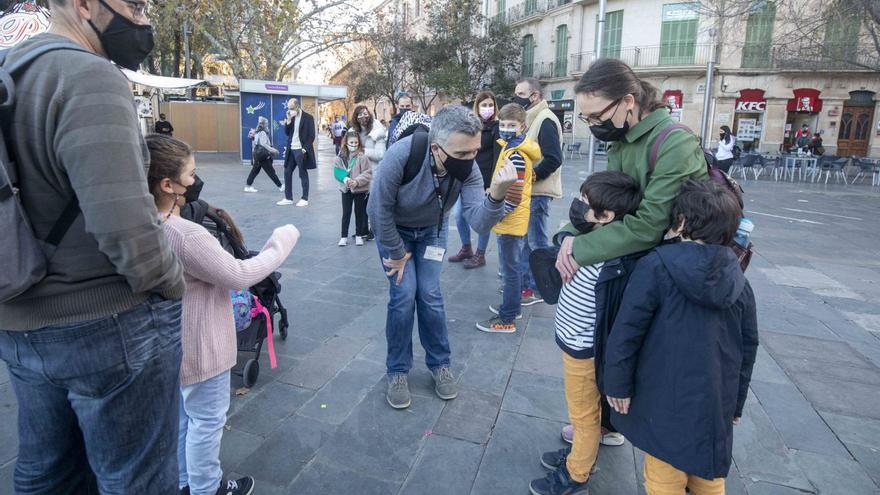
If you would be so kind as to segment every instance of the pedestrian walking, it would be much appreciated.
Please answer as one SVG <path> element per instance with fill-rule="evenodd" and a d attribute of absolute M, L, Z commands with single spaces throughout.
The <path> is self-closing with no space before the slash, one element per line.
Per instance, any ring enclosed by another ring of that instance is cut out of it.
<path fill-rule="evenodd" d="M 517 177 L 513 164 L 507 163 L 494 177 L 487 193 L 483 187 L 482 177 L 474 161 L 480 147 L 481 121 L 468 109 L 457 105 L 443 107 L 433 119 L 429 133 L 417 132 L 392 146 L 374 173 L 368 210 L 376 231 L 378 249 L 389 284 L 389 300 L 386 321 L 387 356 L 386 365 L 388 382 L 386 399 L 393 408 L 407 408 L 412 403 L 407 380 L 412 363 L 412 334 L 416 311 L 418 315 L 420 340 L 425 350 L 425 361 L 434 378 L 436 394 L 445 401 L 457 397 L 457 385 L 450 369 L 451 351 L 440 283 L 440 274 L 446 247 L 448 213 L 459 196 L 470 225 L 479 232 L 487 232 L 503 215 L 503 198 Z"/>
<path fill-rule="evenodd" d="M 476 161 L 483 178 L 485 188 L 488 189 L 501 149 L 498 130 L 497 103 L 495 96 L 490 90 L 478 94 L 474 102 L 474 113 L 478 115 L 483 125 L 481 136 L 481 146 L 477 156 Z M 473 249 L 471 241 L 471 228 L 462 212 L 460 201 L 454 207 L 454 212 L 457 228 L 462 246 L 457 254 L 449 257 L 449 262 L 463 262 L 464 269 L 471 269 L 486 266 L 485 255 L 490 238 L 489 234 L 478 234 L 476 250 Z"/>
<path fill-rule="evenodd" d="M 338 115 L 332 124 L 331 123 L 330 129 L 331 137 L 332 137 L 336 155 L 339 154 L 346 129 L 346 125 L 342 122 L 340 117 Z"/>
<path fill-rule="evenodd" d="M 250 193 L 255 193 L 259 191 L 253 187 L 254 180 L 262 169 L 281 192 L 284 192 L 284 186 L 279 179 L 274 169 L 274 158 L 280 154 L 279 150 L 273 147 L 271 143 L 269 131 L 269 121 L 261 115 L 258 119 L 258 125 L 254 132 L 252 144 L 252 168 L 246 180 L 246 186 L 243 192 Z"/>
<path fill-rule="evenodd" d="M 532 250 L 550 247 L 549 213 L 552 200 L 562 198 L 561 168 L 562 164 L 562 127 L 556 115 L 551 111 L 543 93 L 543 89 L 539 81 L 533 78 L 526 78 L 517 82 L 512 100 L 525 108 L 527 112 L 527 136 L 539 143 L 542 159 L 535 167 L 535 182 L 532 189 L 528 234 L 521 259 L 523 272 L 526 273 L 522 297 L 522 306 L 531 306 L 543 301 L 537 290 L 528 260 Z"/>
<path fill-rule="evenodd" d="M 721 127 L 719 139 L 718 149 L 715 155 L 716 161 L 716 166 L 726 173 L 729 172 L 735 157 L 734 153 L 736 145 L 736 137 L 732 135 L 730 128 L 725 125 Z"/>
<path fill-rule="evenodd" d="M 15 91 L 13 108 L 4 111 L 2 137 L 17 161 L 17 196 L 43 249 L 22 253 L 11 217 L 5 217 L 3 245 L 5 282 L 19 267 L 13 265 L 18 254 L 47 259 L 45 275 L 20 288 L 25 292 L 0 300 L 0 356 L 6 363 L 18 410 L 17 458 L 13 477 L 14 493 L 123 493 L 161 495 L 178 492 L 177 445 L 179 394 L 181 301 L 185 290 L 183 270 L 162 230 L 157 210 L 144 183 L 148 158 L 129 83 L 118 67 L 136 69 L 154 47 L 145 2 L 129 4 L 113 0 L 93 2 L 51 2 L 52 32 L 37 34 L 0 55 L 2 69 L 11 73 L 17 92 L 3 80 L 4 91 Z"/>
<path fill-rule="evenodd" d="M 315 125 L 313 116 L 300 108 L 299 101 L 295 98 L 290 98 L 287 103 L 288 109 L 286 118 L 283 122 L 285 126 L 285 132 L 288 137 L 288 141 L 285 153 L 284 184 L 284 198 L 275 204 L 281 206 L 294 205 L 292 191 L 292 178 L 294 170 L 298 168 L 302 191 L 301 199 L 296 203 L 296 207 L 306 207 L 309 203 L 309 176 L 308 171 L 317 168 L 314 146 L 315 136 Z"/>
<path fill-rule="evenodd" d="M 392 118 L 388 126 L 386 145 L 387 148 L 394 144 L 393 137 L 395 135 L 395 131 L 400 120 L 405 113 L 413 110 L 414 106 L 412 97 L 405 93 L 398 95 L 396 109 L 397 107 L 397 113 Z"/>
<path fill-rule="evenodd" d="M 183 299 L 182 358 L 180 377 L 180 392 L 178 452 L 179 489 L 193 495 L 252 495 L 255 481 L 250 475 L 236 479 L 224 479 L 219 456 L 222 436 L 230 401 L 230 370 L 236 364 L 237 350 L 235 324 L 230 291 L 244 289 L 259 282 L 276 270 L 287 257 L 298 240 L 299 232 L 291 225 L 277 228 L 260 253 L 246 260 L 238 260 L 225 250 L 217 239 L 201 225 L 181 218 L 180 213 L 188 187 L 195 184 L 195 162 L 191 148 L 183 142 L 167 136 L 155 135 L 146 138 L 151 160 L 146 182 L 162 218 L 164 231 L 184 268 L 187 290 Z"/>
<path fill-rule="evenodd" d="M 373 165 L 366 155 L 358 132 L 353 128 L 347 131 L 345 138 L 345 146 L 336 158 L 334 165 L 334 176 L 340 184 L 343 211 L 341 229 L 341 236 L 338 246 L 342 247 L 347 246 L 349 228 L 353 206 L 356 220 L 355 241 L 356 246 L 362 246 L 369 233 L 369 227 L 367 213 L 367 197 L 373 173 Z"/>

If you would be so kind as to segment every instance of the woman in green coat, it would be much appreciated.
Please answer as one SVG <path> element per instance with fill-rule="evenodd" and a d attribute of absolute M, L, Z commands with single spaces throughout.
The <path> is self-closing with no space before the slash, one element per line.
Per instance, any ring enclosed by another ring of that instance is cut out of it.
<path fill-rule="evenodd" d="M 640 80 L 630 67 L 617 59 L 600 59 L 591 65 L 575 87 L 576 99 L 580 112 L 579 118 L 590 126 L 591 131 L 597 139 L 610 143 L 608 154 L 608 170 L 624 172 L 638 181 L 644 198 L 635 214 L 591 232 L 564 239 L 556 265 L 566 283 L 580 267 L 606 261 L 652 248 L 660 242 L 670 222 L 669 215 L 672 202 L 677 195 L 683 181 L 689 178 L 708 180 L 707 166 L 699 141 L 694 135 L 684 130 L 672 131 L 661 145 L 652 175 L 648 173 L 650 152 L 656 137 L 664 128 L 675 123 L 670 117 L 668 108 L 657 99 L 657 90 L 650 83 Z M 579 233 L 569 225 L 563 231 L 575 234 Z"/>

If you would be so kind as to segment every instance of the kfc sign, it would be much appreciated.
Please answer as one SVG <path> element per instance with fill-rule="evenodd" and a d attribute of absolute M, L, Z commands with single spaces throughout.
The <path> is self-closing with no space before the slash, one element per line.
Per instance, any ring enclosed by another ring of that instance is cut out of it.
<path fill-rule="evenodd" d="M 735 109 L 736 112 L 764 112 L 766 109 L 766 101 L 754 102 L 756 101 L 737 101 Z"/>
<path fill-rule="evenodd" d="M 763 113 L 766 109 L 766 101 L 764 97 L 764 91 L 759 89 L 744 89 L 740 91 L 740 98 L 737 98 L 735 102 L 735 112 Z"/>

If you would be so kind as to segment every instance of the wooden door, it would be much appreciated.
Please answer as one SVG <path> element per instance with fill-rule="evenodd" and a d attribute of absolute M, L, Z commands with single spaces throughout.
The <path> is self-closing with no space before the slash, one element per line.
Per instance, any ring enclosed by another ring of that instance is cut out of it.
<path fill-rule="evenodd" d="M 869 106 L 852 107 L 848 106 L 844 106 L 840 123 L 837 147 L 837 155 L 842 157 L 859 156 L 866 156 L 868 149 L 868 141 L 872 125 L 874 108 Z"/>

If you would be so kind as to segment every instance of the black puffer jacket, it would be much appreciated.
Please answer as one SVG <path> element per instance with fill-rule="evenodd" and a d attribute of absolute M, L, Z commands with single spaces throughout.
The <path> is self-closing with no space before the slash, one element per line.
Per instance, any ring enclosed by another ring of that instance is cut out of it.
<path fill-rule="evenodd" d="M 604 391 L 608 396 L 633 399 L 627 416 L 612 412 L 612 424 L 637 447 L 687 473 L 708 479 L 727 476 L 732 455 L 733 418 L 742 415 L 758 344 L 758 337 L 754 294 L 729 247 L 683 242 L 658 247 L 639 261 L 630 279 L 605 350 Z"/>

